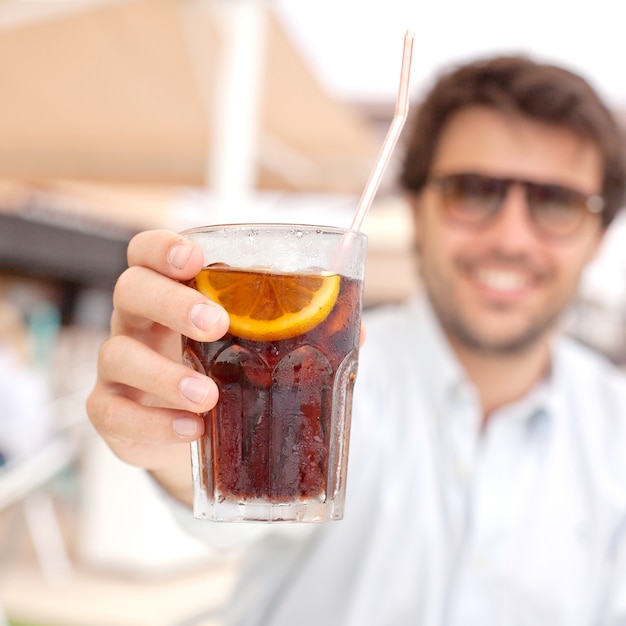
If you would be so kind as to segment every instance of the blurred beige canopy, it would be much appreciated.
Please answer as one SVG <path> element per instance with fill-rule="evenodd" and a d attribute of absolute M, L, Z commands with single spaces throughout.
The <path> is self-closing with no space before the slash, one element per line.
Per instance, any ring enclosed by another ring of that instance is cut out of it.
<path fill-rule="evenodd" d="M 4 18 L 0 25 L 0 178 L 31 180 L 65 179 L 138 183 L 211 186 L 211 158 L 216 158 L 214 130 L 221 124 L 217 105 L 225 47 L 223 21 L 219 17 L 225 1 L 138 0 L 134 1 L 39 3 L 66 7 L 62 10 L 25 14 L 27 2 L 1 2 Z M 351 107 L 332 98 L 317 80 L 270 9 L 264 8 L 258 103 L 258 122 L 254 147 L 255 187 L 264 188 L 360 193 L 380 147 L 376 133 Z"/>

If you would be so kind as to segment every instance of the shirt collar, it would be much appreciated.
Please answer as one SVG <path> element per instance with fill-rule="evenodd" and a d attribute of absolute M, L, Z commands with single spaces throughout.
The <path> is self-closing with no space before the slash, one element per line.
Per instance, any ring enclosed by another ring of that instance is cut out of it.
<path fill-rule="evenodd" d="M 479 405 L 478 393 L 468 378 L 449 343 L 426 294 L 422 294 L 410 301 L 411 313 L 416 322 L 414 326 L 414 352 L 418 357 L 419 375 L 430 401 L 438 414 L 443 415 L 452 402 L 460 401 L 474 404 L 478 411 Z M 493 416 L 518 421 L 528 421 L 530 428 L 542 422 L 553 412 L 552 407 L 558 380 L 559 361 L 553 349 L 551 371 L 548 377 L 540 382 L 523 398 L 498 409 Z"/>
<path fill-rule="evenodd" d="M 437 413 L 443 413 L 452 396 L 464 393 L 473 393 L 473 388 L 449 343 L 425 293 L 410 302 L 411 312 L 411 318 L 415 320 L 413 337 L 415 342 L 412 350 L 416 356 L 419 377 L 422 382 L 422 387 L 428 396 L 429 404 L 434 407 Z"/>

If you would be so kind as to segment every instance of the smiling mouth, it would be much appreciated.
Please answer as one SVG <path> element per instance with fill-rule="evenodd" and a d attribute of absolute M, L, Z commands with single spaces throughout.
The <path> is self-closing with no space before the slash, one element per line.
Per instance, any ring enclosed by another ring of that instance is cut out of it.
<path fill-rule="evenodd" d="M 489 289 L 505 293 L 514 293 L 526 289 L 531 286 L 532 282 L 531 277 L 526 273 L 507 270 L 501 270 L 481 268 L 474 270 L 471 274 L 472 278 L 480 285 Z"/>

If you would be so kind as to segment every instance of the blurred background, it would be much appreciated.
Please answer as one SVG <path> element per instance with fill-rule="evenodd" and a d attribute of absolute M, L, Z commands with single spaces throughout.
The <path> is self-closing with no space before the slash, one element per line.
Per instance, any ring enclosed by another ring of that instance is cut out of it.
<path fill-rule="evenodd" d="M 216 626 L 237 567 L 237 554 L 217 554 L 180 531 L 145 474 L 116 461 L 92 433 L 83 407 L 94 379 L 97 350 L 106 337 L 114 281 L 125 266 L 125 246 L 134 233 L 147 228 L 180 229 L 209 222 L 284 221 L 348 226 L 393 115 L 404 31 L 416 31 L 410 96 L 416 103 L 437 72 L 451 64 L 491 53 L 523 53 L 567 66 L 585 76 L 626 123 L 626 83 L 621 66 L 622 23 L 613 0 L 598 0 L 591 5 L 548 0 L 509 4 L 489 0 L 421 2 L 403 0 L 365 3 L 354 0 L 107 0 L 0 0 L 0 606 L 0 623 L 35 626 Z M 566 321 L 568 331 L 626 367 L 626 218 L 623 214 L 612 228 L 596 262 L 588 269 L 577 301 Z M 365 225 L 370 241 L 365 295 L 367 307 L 402 299 L 419 287 L 412 258 L 409 214 L 395 184 L 397 158 L 392 160 Z"/>

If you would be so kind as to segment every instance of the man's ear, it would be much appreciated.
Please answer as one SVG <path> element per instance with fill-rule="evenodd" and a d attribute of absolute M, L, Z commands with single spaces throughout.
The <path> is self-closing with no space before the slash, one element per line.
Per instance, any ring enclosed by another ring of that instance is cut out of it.
<path fill-rule="evenodd" d="M 419 250 L 420 240 L 420 220 L 422 209 L 422 195 L 417 193 L 410 193 L 405 197 L 410 210 L 413 226 L 413 238 L 414 244 Z"/>
<path fill-rule="evenodd" d="M 591 248 L 587 259 L 587 263 L 591 262 L 597 255 L 603 244 L 608 227 L 603 227 L 596 236 L 596 238 Z"/>
<path fill-rule="evenodd" d="M 412 192 L 406 194 L 405 199 L 409 207 L 410 207 L 411 215 L 414 221 L 417 217 L 420 211 L 421 205 L 421 194 L 416 193 Z"/>

